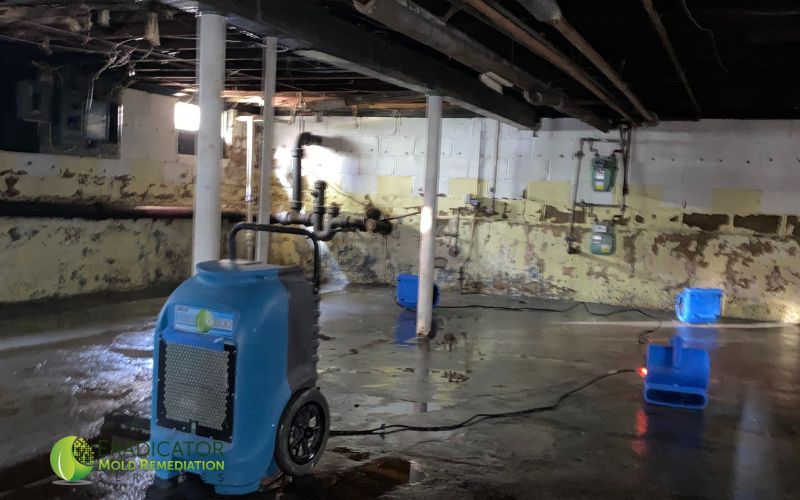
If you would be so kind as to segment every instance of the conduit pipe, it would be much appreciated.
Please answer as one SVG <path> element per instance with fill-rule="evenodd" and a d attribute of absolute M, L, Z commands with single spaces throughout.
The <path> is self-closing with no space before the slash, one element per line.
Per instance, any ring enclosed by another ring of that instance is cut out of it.
<path fill-rule="evenodd" d="M 615 100 L 587 74 L 565 55 L 545 41 L 541 40 L 529 33 L 527 29 L 514 22 L 499 11 L 482 0 L 461 0 L 463 4 L 467 5 L 486 18 L 498 29 L 502 32 L 561 70 L 581 84 L 597 97 L 606 105 L 627 120 L 634 123 L 636 122 Z"/>
<path fill-rule="evenodd" d="M 494 73 L 524 91 L 525 98 L 530 104 L 551 107 L 567 115 L 578 119 L 604 132 L 610 129 L 608 122 L 591 111 L 575 104 L 564 94 L 551 88 L 544 82 L 534 77 L 460 31 L 448 25 L 425 9 L 408 0 L 353 0 L 354 7 L 361 13 L 392 29 L 436 50 L 461 63 L 481 73 Z"/>
<path fill-rule="evenodd" d="M 643 6 L 660 38 L 663 46 L 670 58 L 676 72 L 681 80 L 695 111 L 696 118 L 699 119 L 702 115 L 702 111 L 696 99 L 693 91 L 689 83 L 684 70 L 679 60 L 676 52 L 671 42 L 668 34 L 661 20 L 661 18 L 654 6 L 652 0 L 642 0 Z"/>
<path fill-rule="evenodd" d="M 221 95 L 224 84 L 226 30 L 226 17 L 214 13 L 202 12 L 198 20 L 199 38 L 198 42 L 199 56 L 198 74 L 200 121 L 197 144 L 197 167 L 194 200 L 193 247 L 192 269 L 195 273 L 197 263 L 212 260 L 218 260 L 220 256 L 221 224 L 221 167 L 222 153 L 221 118 L 224 106 Z"/>
<path fill-rule="evenodd" d="M 563 36 L 605 75 L 629 100 L 644 119 L 652 125 L 657 124 L 658 120 L 656 116 L 650 112 L 611 66 L 565 18 L 556 0 L 516 0 L 539 21 L 555 28 Z"/>
<path fill-rule="evenodd" d="M 424 187 L 424 200 L 420 218 L 420 241 L 418 295 L 416 328 L 418 337 L 426 337 L 431 331 L 433 300 L 436 220 L 441 136 L 442 102 L 442 96 L 429 95 L 427 99 L 427 127 L 426 160 Z"/>

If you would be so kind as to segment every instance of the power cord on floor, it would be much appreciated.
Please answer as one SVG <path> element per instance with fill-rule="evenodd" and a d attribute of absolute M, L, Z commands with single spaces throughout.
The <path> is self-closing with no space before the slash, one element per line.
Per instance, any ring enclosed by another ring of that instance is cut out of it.
<path fill-rule="evenodd" d="M 439 426 L 417 426 L 401 424 L 383 425 L 374 428 L 359 430 L 330 430 L 330 436 L 353 436 L 376 435 L 382 436 L 405 431 L 428 432 L 436 432 L 449 431 L 473 425 L 486 420 L 529 415 L 539 413 L 557 410 L 563 401 L 602 380 L 617 375 L 627 373 L 636 373 L 635 369 L 617 369 L 594 377 L 578 386 L 560 395 L 554 403 L 547 405 L 513 411 L 497 413 L 479 413 L 459 423 Z"/>
<path fill-rule="evenodd" d="M 562 313 L 569 312 L 579 307 L 583 307 L 589 315 L 600 317 L 609 317 L 615 315 L 624 313 L 635 312 L 652 319 L 661 319 L 656 316 L 650 314 L 638 308 L 625 308 L 603 313 L 592 311 L 586 302 L 578 302 L 568 307 L 559 309 L 558 308 L 538 307 L 519 307 L 497 306 L 479 304 L 457 305 L 440 305 L 436 308 L 443 309 L 471 309 L 469 308 L 482 309 L 528 312 L 553 312 Z"/>
<path fill-rule="evenodd" d="M 595 312 L 591 310 L 586 302 L 578 302 L 568 307 L 559 309 L 558 308 L 538 307 L 519 307 L 495 306 L 480 304 L 457 305 L 445 306 L 437 306 L 437 308 L 444 309 L 471 309 L 469 308 L 525 312 L 547 312 L 566 313 L 582 306 L 589 315 L 607 318 L 614 315 L 625 313 L 636 312 L 648 318 L 657 320 L 658 324 L 654 327 L 640 332 L 638 336 L 638 344 L 646 344 L 651 342 L 650 335 L 660 329 L 663 325 L 663 318 L 646 312 L 638 308 L 627 308 L 614 310 L 606 313 Z M 662 313 L 667 310 L 670 306 L 661 310 Z"/>

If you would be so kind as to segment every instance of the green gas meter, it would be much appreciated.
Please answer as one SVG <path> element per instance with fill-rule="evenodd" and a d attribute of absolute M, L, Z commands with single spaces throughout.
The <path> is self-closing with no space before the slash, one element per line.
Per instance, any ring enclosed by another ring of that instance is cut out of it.
<path fill-rule="evenodd" d="M 615 155 L 607 156 L 596 155 L 592 160 L 591 164 L 592 174 L 592 187 L 595 192 L 607 192 L 613 189 L 616 177 L 616 173 L 618 168 L 617 163 L 617 158 Z"/>
<path fill-rule="evenodd" d="M 613 222 L 609 221 L 605 221 L 593 224 L 593 229 L 591 239 L 590 250 L 592 254 L 599 255 L 610 255 L 614 253 L 615 249 L 615 240 Z"/>

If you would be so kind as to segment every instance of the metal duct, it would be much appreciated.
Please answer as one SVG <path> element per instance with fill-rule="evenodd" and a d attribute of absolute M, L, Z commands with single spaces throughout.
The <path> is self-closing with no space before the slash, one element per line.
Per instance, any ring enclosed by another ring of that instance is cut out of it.
<path fill-rule="evenodd" d="M 531 75 L 468 36 L 443 22 L 426 10 L 408 0 L 353 0 L 354 6 L 359 12 L 385 25 L 390 28 L 432 48 L 481 73 L 494 73 L 507 80 L 527 93 L 532 98 L 525 97 L 531 104 L 552 107 L 603 131 L 609 130 L 608 122 L 591 111 L 575 104 L 562 93 L 551 88 L 544 82 Z"/>

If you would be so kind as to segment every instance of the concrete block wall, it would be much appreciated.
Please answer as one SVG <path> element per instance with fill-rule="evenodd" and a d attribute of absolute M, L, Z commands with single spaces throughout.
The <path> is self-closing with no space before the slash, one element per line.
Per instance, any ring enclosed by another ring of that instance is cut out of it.
<path fill-rule="evenodd" d="M 539 132 L 517 130 L 488 119 L 444 119 L 439 197 L 438 281 L 446 287 L 500 293 L 522 293 L 662 309 L 682 286 L 721 286 L 727 293 L 727 315 L 739 317 L 785 320 L 800 320 L 800 275 L 793 271 L 800 263 L 800 197 L 791 195 L 800 182 L 800 121 L 707 121 L 671 123 L 633 131 L 627 209 L 578 209 L 576 232 L 583 251 L 578 255 L 566 254 L 571 188 L 577 163 L 575 154 L 583 137 L 618 138 L 618 133 L 600 134 L 571 119 L 546 120 Z M 276 166 L 284 186 L 289 186 L 289 149 L 297 133 L 308 129 L 327 137 L 328 147 L 308 147 L 306 175 L 328 181 L 348 196 L 333 195 L 348 211 L 364 211 L 359 203 L 372 203 L 392 215 L 407 213 L 421 204 L 420 192 L 424 173 L 425 119 L 400 118 L 329 118 L 322 120 L 279 124 L 276 128 Z M 387 283 L 399 272 L 415 272 L 418 241 L 415 216 L 398 221 L 396 232 L 386 238 L 348 233 L 331 241 L 329 260 L 345 278 L 356 282 Z M 587 254 L 593 218 L 604 219 L 621 215 L 617 229 L 618 250 L 614 256 L 603 257 Z M 613 193 L 594 193 L 588 184 L 589 150 L 583 168 L 577 198 L 596 203 L 621 203 L 621 181 Z M 464 208 L 464 195 L 477 194 L 494 213 L 476 212 Z M 290 259 L 304 248 L 291 244 L 272 248 L 278 258 Z M 596 143 L 600 153 L 610 154 L 617 145 Z"/>
<path fill-rule="evenodd" d="M 585 243 L 581 255 L 566 255 L 564 242 L 569 220 L 569 198 L 580 137 L 616 137 L 616 134 L 600 135 L 573 120 L 546 120 L 537 134 L 499 124 L 486 118 L 444 119 L 437 228 L 438 281 L 445 287 L 495 293 L 526 293 L 552 297 L 661 308 L 681 286 L 723 286 L 731 316 L 778 319 L 800 316 L 800 275 L 796 275 L 800 247 L 800 198 L 793 194 L 800 180 L 800 121 L 704 121 L 695 123 L 664 123 L 652 129 L 635 130 L 630 171 L 630 194 L 623 214 L 616 210 L 577 211 L 577 236 Z M 191 206 L 194 158 L 177 155 L 176 134 L 171 120 L 175 99 L 127 90 L 123 95 L 124 125 L 120 158 L 94 158 L 0 152 L 0 197 L 5 199 Z M 121 226 L 105 220 L 107 231 L 91 221 L 71 220 L 70 241 L 76 241 L 78 254 L 60 251 L 66 237 L 58 233 L 59 220 L 11 220 L 0 216 L 1 279 L 14 287 L 0 301 L 22 301 L 103 290 L 129 290 L 188 274 L 191 224 L 155 228 L 151 232 L 133 222 L 120 223 L 137 237 L 125 244 L 156 256 L 138 262 L 140 252 L 117 261 L 113 255 Z M 413 213 L 420 204 L 426 145 L 426 120 L 409 118 L 299 118 L 291 124 L 285 117 L 276 125 L 274 210 L 289 208 L 291 145 L 299 131 L 309 130 L 326 137 L 326 147 L 308 147 L 304 171 L 308 180 L 328 179 L 335 191 L 328 193 L 346 212 L 364 212 L 364 205 L 373 204 L 391 216 Z M 396 230 L 386 238 L 369 234 L 341 234 L 327 245 L 326 269 L 353 282 L 390 283 L 398 272 L 415 272 L 418 251 L 417 218 L 414 215 L 396 221 Z M 244 145 L 238 124 L 223 168 L 223 203 L 230 208 L 242 209 Z M 617 231 L 618 253 L 605 258 L 586 254 L 585 247 L 593 217 L 622 216 Z M 304 244 L 275 238 L 271 252 L 276 261 L 297 262 L 307 257 Z M 579 198 L 594 202 L 620 201 L 620 191 L 597 198 L 582 175 Z M 464 207 L 465 194 L 481 196 L 485 208 L 478 212 Z M 112 258 L 121 277 L 101 274 Z M 36 266 L 37 259 L 52 258 L 56 267 Z M 160 244 L 153 237 L 155 229 L 161 231 Z"/>
<path fill-rule="evenodd" d="M 664 207 L 720 210 L 729 208 L 731 201 L 736 200 L 735 209 L 757 213 L 794 214 L 800 212 L 800 197 L 793 196 L 795 186 L 800 186 L 800 121 L 759 121 L 705 120 L 700 122 L 666 122 L 654 128 L 635 130 L 633 137 L 629 183 L 633 186 L 657 186 L 664 194 L 660 201 Z M 549 193 L 526 192 L 530 183 L 571 183 L 575 173 L 575 155 L 582 137 L 618 139 L 618 133 L 603 134 L 587 128 L 575 120 L 545 120 L 542 129 L 536 133 L 511 127 L 483 118 L 460 118 L 443 120 L 439 194 L 450 195 L 452 181 L 471 179 L 485 181 L 484 190 L 472 194 L 489 196 L 496 169 L 496 197 L 512 199 L 548 199 Z M 276 164 L 282 175 L 288 176 L 291 145 L 299 131 L 308 130 L 327 137 L 330 147 L 309 147 L 304 165 L 312 176 L 330 181 L 350 193 L 375 193 L 381 176 L 410 177 L 411 192 L 400 195 L 418 196 L 424 174 L 426 131 L 424 118 L 360 118 L 328 117 L 319 122 L 279 123 L 276 127 Z M 598 202 L 589 198 L 596 195 L 587 189 L 579 192 L 579 199 Z M 615 146 L 597 143 L 602 154 L 609 154 Z M 585 168 L 581 177 L 587 178 Z"/>
<path fill-rule="evenodd" d="M 4 217 L 0 215 L 0 304 L 108 291 L 127 291 L 180 282 L 190 273 L 192 220 L 100 220 Z M 129 206 L 146 205 L 173 205 L 192 206 L 195 157 L 177 154 L 177 132 L 174 127 L 173 112 L 178 99 L 126 89 L 122 94 L 123 122 L 119 158 L 107 158 L 0 151 L 0 200 L 62 202 L 79 204 L 100 203 Z M 236 122 L 232 144 L 228 148 L 229 159 L 223 161 L 223 201 L 226 208 L 241 209 L 244 190 L 244 125 Z"/>

